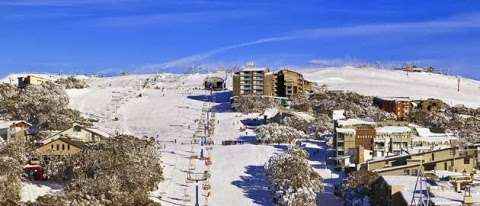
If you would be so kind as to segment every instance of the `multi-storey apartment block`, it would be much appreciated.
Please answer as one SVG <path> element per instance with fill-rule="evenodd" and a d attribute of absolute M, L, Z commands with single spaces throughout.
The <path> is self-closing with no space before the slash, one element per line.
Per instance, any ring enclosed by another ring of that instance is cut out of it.
<path fill-rule="evenodd" d="M 253 95 L 274 96 L 275 94 L 274 80 L 274 76 L 273 72 L 270 72 L 268 68 L 258 68 L 252 64 L 248 64 L 243 67 L 241 71 L 235 73 L 233 77 L 233 90 L 234 96 L 249 95 Z"/>

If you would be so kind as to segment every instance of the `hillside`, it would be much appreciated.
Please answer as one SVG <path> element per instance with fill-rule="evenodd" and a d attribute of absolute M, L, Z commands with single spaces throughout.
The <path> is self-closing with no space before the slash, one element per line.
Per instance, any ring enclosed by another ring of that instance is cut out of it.
<path fill-rule="evenodd" d="M 357 92 L 364 95 L 374 96 L 401 97 L 410 97 L 413 99 L 438 98 L 451 105 L 463 104 L 468 107 L 480 107 L 480 81 L 468 79 L 461 79 L 461 91 L 457 93 L 457 78 L 453 76 L 448 76 L 439 74 L 421 73 L 407 73 L 402 71 L 384 70 L 369 68 L 340 67 L 342 68 L 309 69 L 303 72 L 306 79 L 316 82 L 320 85 L 325 84 L 329 89 L 338 90 L 347 90 Z"/>

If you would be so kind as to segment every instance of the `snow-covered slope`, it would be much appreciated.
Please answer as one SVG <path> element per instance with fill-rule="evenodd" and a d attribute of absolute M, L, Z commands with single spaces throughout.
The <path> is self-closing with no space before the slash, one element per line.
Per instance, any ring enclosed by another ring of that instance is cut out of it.
<path fill-rule="evenodd" d="M 70 76 L 74 76 L 75 78 L 82 79 L 88 79 L 89 77 L 85 75 L 63 75 L 57 74 L 37 73 L 13 73 L 15 74 L 10 74 L 0 79 L 0 83 L 7 83 L 16 84 L 17 82 L 18 77 L 24 77 L 28 75 L 30 75 L 40 77 L 54 81 L 60 78 L 65 78 Z"/>
<path fill-rule="evenodd" d="M 469 107 L 480 107 L 480 82 L 469 79 L 461 79 L 460 88 L 460 92 L 457 92 L 457 78 L 453 76 L 448 76 L 439 74 L 423 73 L 408 73 L 401 71 L 373 69 L 374 68 L 361 68 L 344 67 L 340 68 L 311 69 L 303 72 L 306 79 L 311 80 L 318 83 L 327 85 L 329 89 L 340 90 L 347 90 L 357 92 L 365 95 L 393 97 L 391 96 L 404 97 L 410 97 L 414 99 L 437 98 L 451 105 L 463 104 Z"/>

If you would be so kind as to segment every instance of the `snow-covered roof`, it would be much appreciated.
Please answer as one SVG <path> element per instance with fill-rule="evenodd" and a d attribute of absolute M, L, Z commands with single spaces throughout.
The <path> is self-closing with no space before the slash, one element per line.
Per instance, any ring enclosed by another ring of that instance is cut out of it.
<path fill-rule="evenodd" d="M 336 128 L 336 132 L 339 133 L 346 133 L 350 134 L 355 133 L 355 129 L 351 128 Z"/>
<path fill-rule="evenodd" d="M 411 101 L 410 97 L 377 97 L 377 98 L 387 101 Z"/>
<path fill-rule="evenodd" d="M 443 170 L 434 170 L 434 174 L 439 178 L 443 178 L 455 176 L 460 176 L 464 175 L 462 173 L 449 171 Z"/>
<path fill-rule="evenodd" d="M 27 124 L 27 125 L 31 126 L 31 124 L 25 121 L 12 121 L 0 120 L 0 128 L 7 128 L 11 126 L 12 124 L 23 123 Z"/>
<path fill-rule="evenodd" d="M 332 115 L 333 120 L 339 120 L 347 118 L 344 116 L 345 110 L 333 110 Z"/>
<path fill-rule="evenodd" d="M 315 120 L 315 117 L 314 117 L 308 113 L 306 112 L 293 112 L 291 113 L 298 117 L 305 120 L 305 121 L 310 122 Z"/>
<path fill-rule="evenodd" d="M 448 136 L 430 137 L 423 137 L 415 136 L 412 138 L 413 142 L 433 142 L 431 143 L 440 142 L 445 142 L 453 140 L 457 140 L 460 138 L 453 136 Z"/>
<path fill-rule="evenodd" d="M 269 108 L 267 109 L 263 112 L 264 117 L 265 116 L 267 116 L 267 119 L 273 118 L 279 111 L 278 108 Z"/>
<path fill-rule="evenodd" d="M 393 175 L 395 176 L 382 176 L 382 177 L 388 185 L 392 186 L 393 185 L 399 186 L 403 186 L 403 191 L 402 189 L 401 193 L 403 197 L 406 201 L 410 201 L 411 200 L 413 196 L 413 192 L 415 191 L 415 187 L 417 180 L 417 176 L 399 176 Z M 425 182 L 425 185 L 423 185 L 424 190 L 428 187 L 432 186 L 429 182 Z"/>
<path fill-rule="evenodd" d="M 12 121 L 0 121 L 0 128 L 7 128 L 11 126 L 13 124 Z"/>
<path fill-rule="evenodd" d="M 430 200 L 433 205 L 440 206 L 461 206 L 465 204 L 463 204 L 464 198 L 464 193 L 462 192 L 460 193 L 453 190 L 431 190 L 432 197 L 430 197 Z M 480 203 L 480 193 L 474 192 L 471 193 L 472 196 L 473 204 L 476 205 Z"/>
<path fill-rule="evenodd" d="M 360 125 L 376 125 L 376 123 L 372 121 L 369 121 L 361 119 L 356 118 L 352 118 L 350 119 L 342 120 L 338 120 L 338 125 L 341 127 L 349 126 Z"/>
<path fill-rule="evenodd" d="M 266 72 L 270 70 L 266 67 L 257 67 L 256 65 L 252 64 L 248 64 L 246 65 L 245 65 L 240 68 L 242 72 L 243 71 L 264 71 Z"/>
<path fill-rule="evenodd" d="M 376 132 L 382 134 L 400 133 L 407 133 L 412 131 L 412 129 L 408 127 L 404 126 L 382 126 L 384 127 L 380 127 L 376 128 Z"/>
<path fill-rule="evenodd" d="M 421 137 L 443 137 L 448 136 L 448 134 L 442 133 L 432 133 L 430 129 L 428 128 L 419 127 L 415 127 L 415 131 L 416 130 L 418 135 Z"/>
<path fill-rule="evenodd" d="M 111 134 L 107 132 L 102 129 L 98 128 L 84 128 L 86 129 L 101 136 L 106 137 L 110 137 L 111 135 Z"/>

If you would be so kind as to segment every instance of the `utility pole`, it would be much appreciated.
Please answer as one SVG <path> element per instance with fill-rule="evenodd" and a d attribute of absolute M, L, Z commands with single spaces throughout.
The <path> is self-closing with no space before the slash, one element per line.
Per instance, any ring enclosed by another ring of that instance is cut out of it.
<path fill-rule="evenodd" d="M 457 92 L 460 92 L 460 87 L 461 79 L 458 75 L 457 78 L 457 84 L 458 82 L 457 87 Z"/>
<path fill-rule="evenodd" d="M 195 206 L 199 206 L 199 193 L 198 195 L 199 191 L 198 184 L 198 180 L 196 180 L 196 201 Z"/>

